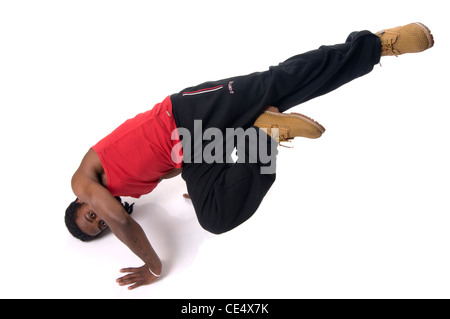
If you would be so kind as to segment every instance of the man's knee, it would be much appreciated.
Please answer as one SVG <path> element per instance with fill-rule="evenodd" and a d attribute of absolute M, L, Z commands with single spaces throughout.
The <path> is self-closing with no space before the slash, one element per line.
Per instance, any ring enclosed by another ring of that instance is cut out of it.
<path fill-rule="evenodd" d="M 201 219 L 199 217 L 199 222 L 203 229 L 204 229 L 207 231 L 216 235 L 219 235 L 229 231 L 230 230 L 234 228 L 235 227 L 226 226 L 222 224 L 215 222 L 205 221 L 207 220 Z"/>
<path fill-rule="evenodd" d="M 222 205 L 221 209 L 214 210 L 210 211 L 205 214 L 203 213 L 197 214 L 198 221 L 202 227 L 207 231 L 217 235 L 222 234 L 231 230 L 237 227 L 242 224 L 246 221 L 255 213 L 257 208 L 260 205 L 242 206 L 238 208 L 226 207 Z"/>

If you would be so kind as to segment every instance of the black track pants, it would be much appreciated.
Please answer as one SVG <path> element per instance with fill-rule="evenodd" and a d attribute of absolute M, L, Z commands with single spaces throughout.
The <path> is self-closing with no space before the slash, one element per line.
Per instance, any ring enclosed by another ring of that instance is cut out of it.
<path fill-rule="evenodd" d="M 345 43 L 331 46 L 321 46 L 319 49 L 295 56 L 276 66 L 270 67 L 268 71 L 211 82 L 188 88 L 171 96 L 175 120 L 178 128 L 182 128 L 193 134 L 200 131 L 203 133 L 212 127 L 219 130 L 225 135 L 226 128 L 241 128 L 255 131 L 266 144 L 273 162 L 277 153 L 275 142 L 263 132 L 252 125 L 265 107 L 270 105 L 278 107 L 281 112 L 311 99 L 327 93 L 353 80 L 370 72 L 380 59 L 381 51 L 381 43 L 378 36 L 366 31 L 351 33 Z M 182 139 L 183 148 L 193 150 L 184 160 L 182 177 L 186 182 L 198 219 L 203 228 L 217 234 L 231 230 L 252 216 L 275 180 L 275 174 L 261 174 L 261 167 L 271 164 L 263 161 L 259 158 L 249 161 L 248 146 L 238 151 L 238 156 L 247 156 L 244 163 L 226 163 L 231 151 L 224 146 L 223 162 L 208 163 L 194 158 L 195 151 L 202 151 L 210 144 L 210 140 Z"/>

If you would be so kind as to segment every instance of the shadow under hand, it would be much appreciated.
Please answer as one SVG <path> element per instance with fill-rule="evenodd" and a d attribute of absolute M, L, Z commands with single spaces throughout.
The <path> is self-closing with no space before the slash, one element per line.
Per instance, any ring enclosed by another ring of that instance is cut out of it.
<path fill-rule="evenodd" d="M 182 210 L 175 216 L 168 213 L 168 211 L 160 205 L 152 203 L 147 203 L 140 205 L 135 205 L 132 217 L 140 224 L 158 255 L 162 261 L 164 275 L 173 275 L 174 273 L 182 271 L 191 265 L 197 255 L 200 246 L 205 240 L 213 235 L 205 231 L 199 224 L 195 215 L 190 211 Z"/>

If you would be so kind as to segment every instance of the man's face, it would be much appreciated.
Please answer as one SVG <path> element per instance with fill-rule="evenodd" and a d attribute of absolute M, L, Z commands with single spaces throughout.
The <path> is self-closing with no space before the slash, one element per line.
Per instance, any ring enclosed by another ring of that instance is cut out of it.
<path fill-rule="evenodd" d="M 90 206 L 91 205 L 82 202 L 82 206 L 78 209 L 76 219 L 76 223 L 85 234 L 96 237 L 98 235 L 108 227 L 104 221 L 100 219 Z"/>

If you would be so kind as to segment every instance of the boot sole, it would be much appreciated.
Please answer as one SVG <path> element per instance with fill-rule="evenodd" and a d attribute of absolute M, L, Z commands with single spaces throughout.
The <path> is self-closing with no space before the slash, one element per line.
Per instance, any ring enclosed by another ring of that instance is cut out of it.
<path fill-rule="evenodd" d="M 421 28 L 425 34 L 428 40 L 429 45 L 427 49 L 428 49 L 434 46 L 434 38 L 429 28 L 423 24 L 419 22 L 414 23 Z"/>
<path fill-rule="evenodd" d="M 286 125 L 285 121 L 292 118 L 301 120 L 302 122 L 307 124 L 307 126 L 314 128 L 314 132 L 312 132 L 306 128 L 302 127 L 301 132 L 297 132 L 296 136 L 301 136 L 303 137 L 315 139 L 320 137 L 326 130 L 321 124 L 314 120 L 302 114 L 296 113 L 285 114 L 283 113 L 279 113 L 268 111 L 266 111 L 263 113 L 273 118 L 271 119 L 264 120 L 264 122 L 268 121 L 272 124 L 276 124 L 282 126 L 289 126 L 291 125 Z M 258 121 L 254 124 L 258 127 Z M 293 125 L 292 128 L 295 129 L 295 125 Z M 276 123 L 281 121 L 281 124 Z"/>

